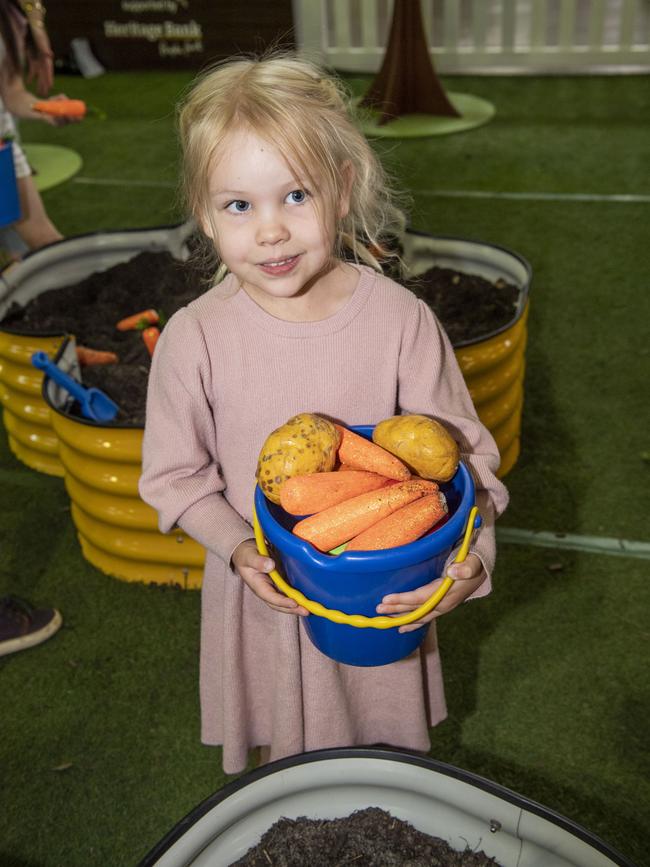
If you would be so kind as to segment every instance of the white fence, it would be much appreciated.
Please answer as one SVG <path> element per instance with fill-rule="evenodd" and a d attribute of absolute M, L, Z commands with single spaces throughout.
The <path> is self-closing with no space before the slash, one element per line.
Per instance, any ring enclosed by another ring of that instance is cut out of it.
<path fill-rule="evenodd" d="M 422 15 L 431 52 L 437 71 L 448 74 L 650 72 L 650 0 L 421 0 Z M 292 0 L 297 41 L 301 51 L 329 66 L 343 71 L 375 72 L 381 64 L 391 19 L 394 0 Z"/>

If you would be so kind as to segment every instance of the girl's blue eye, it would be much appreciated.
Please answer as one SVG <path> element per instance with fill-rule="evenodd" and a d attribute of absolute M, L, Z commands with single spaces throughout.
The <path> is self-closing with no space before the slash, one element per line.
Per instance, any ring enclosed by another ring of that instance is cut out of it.
<path fill-rule="evenodd" d="M 226 209 L 232 212 L 237 213 L 243 213 L 247 212 L 250 208 L 250 203 L 244 200 L 234 200 L 227 205 Z"/>
<path fill-rule="evenodd" d="M 305 202 L 307 198 L 307 192 L 301 189 L 297 189 L 288 194 L 286 201 L 291 204 L 301 204 Z"/>

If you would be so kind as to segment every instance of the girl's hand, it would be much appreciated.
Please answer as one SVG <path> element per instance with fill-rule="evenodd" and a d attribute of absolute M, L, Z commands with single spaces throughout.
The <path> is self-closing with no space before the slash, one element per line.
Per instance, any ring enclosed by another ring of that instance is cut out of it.
<path fill-rule="evenodd" d="M 246 540 L 237 546 L 232 556 L 233 567 L 255 595 L 276 611 L 301 616 L 307 616 L 309 612 L 277 590 L 272 580 L 267 573 L 275 568 L 274 561 L 270 558 L 260 555 L 253 540 Z"/>
<path fill-rule="evenodd" d="M 429 622 L 435 618 L 452 610 L 477 590 L 487 576 L 477 555 L 470 553 L 463 562 L 451 565 L 448 571 L 449 577 L 457 579 L 437 606 L 428 614 L 413 623 L 399 628 L 400 633 L 410 632 Z M 376 609 L 377 613 L 386 615 L 403 614 L 414 610 L 427 601 L 444 579 L 438 579 L 412 591 L 386 595 Z"/>
<path fill-rule="evenodd" d="M 63 126 L 72 123 L 76 123 L 80 122 L 81 118 L 76 118 L 65 116 L 54 116 L 42 111 L 33 110 L 32 108 L 30 118 L 37 119 L 54 126 Z M 69 98 L 64 94 L 61 93 L 49 98 L 48 102 L 53 102 L 62 100 L 66 100 Z"/>

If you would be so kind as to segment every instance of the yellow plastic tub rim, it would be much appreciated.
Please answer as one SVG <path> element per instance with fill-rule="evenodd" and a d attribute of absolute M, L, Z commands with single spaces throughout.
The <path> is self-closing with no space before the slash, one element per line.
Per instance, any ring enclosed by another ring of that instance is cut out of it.
<path fill-rule="evenodd" d="M 139 497 L 138 483 L 141 472 L 143 427 L 127 424 L 104 425 L 69 413 L 67 392 L 46 376 L 43 387 L 43 398 L 51 411 L 52 425 L 58 440 L 66 488 L 71 500 L 71 515 L 77 531 L 84 557 L 103 572 L 126 581 L 178 585 L 186 590 L 201 587 L 205 550 L 179 529 L 168 534 L 159 533 L 157 513 Z M 78 372 L 74 337 L 64 341 L 54 360 L 67 374 Z"/>
<path fill-rule="evenodd" d="M 532 270 L 530 264 L 518 254 L 502 246 L 456 237 L 434 236 L 410 230 L 404 236 L 404 258 L 412 275 L 419 276 L 434 266 L 453 269 L 462 273 L 476 274 L 492 282 L 501 277 L 519 288 L 519 295 L 512 319 L 499 328 L 476 339 L 456 342 L 453 348 L 464 378 L 480 419 L 494 437 L 501 457 L 498 475 L 503 478 L 516 463 L 520 452 L 521 419 L 524 395 L 525 355 L 527 336 L 527 321 Z"/>

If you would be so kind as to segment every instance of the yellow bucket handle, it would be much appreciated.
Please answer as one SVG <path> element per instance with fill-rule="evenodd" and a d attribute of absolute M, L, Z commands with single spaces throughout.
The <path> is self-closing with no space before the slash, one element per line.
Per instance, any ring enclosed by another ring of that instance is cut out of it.
<path fill-rule="evenodd" d="M 325 618 L 333 622 L 360 628 L 388 629 L 413 623 L 430 612 L 444 597 L 455 581 L 447 575 L 441 584 L 427 601 L 412 612 L 396 616 L 380 616 L 368 617 L 364 615 L 350 615 L 335 609 L 327 609 L 321 604 L 307 598 L 299 591 L 287 583 L 277 570 L 273 569 L 269 574 L 277 588 L 311 613 Z M 469 514 L 462 544 L 453 562 L 456 563 L 464 561 L 467 555 L 478 509 L 474 505 Z M 263 556 L 269 556 L 268 548 L 253 505 L 253 528 L 258 551 Z"/>

